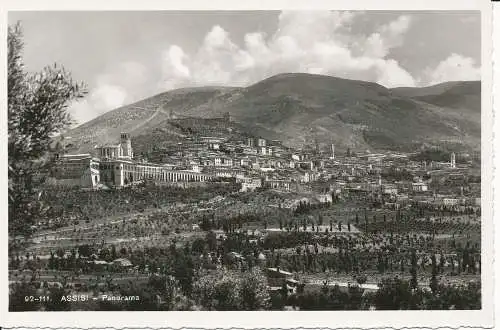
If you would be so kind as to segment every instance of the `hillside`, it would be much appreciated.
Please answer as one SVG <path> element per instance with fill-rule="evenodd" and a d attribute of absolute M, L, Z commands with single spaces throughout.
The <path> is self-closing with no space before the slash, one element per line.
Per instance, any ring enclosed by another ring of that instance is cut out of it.
<path fill-rule="evenodd" d="M 469 149 L 480 149 L 480 82 L 447 83 L 424 88 L 407 88 L 389 89 L 374 83 L 336 78 L 335 77 L 297 73 L 277 75 L 245 88 L 224 88 L 220 87 L 188 88 L 166 92 L 124 107 L 109 112 L 68 132 L 76 151 L 89 151 L 95 144 L 116 141 L 120 131 L 128 131 L 133 136 L 152 145 L 166 141 L 185 138 L 186 133 L 171 123 L 173 118 L 192 117 L 213 118 L 229 111 L 232 120 L 242 129 L 252 134 L 282 140 L 285 144 L 296 147 L 311 143 L 317 139 L 321 146 L 334 142 L 340 150 L 350 147 L 360 150 L 392 150 L 399 149 L 410 150 L 425 144 L 432 145 L 450 143 Z"/>
<path fill-rule="evenodd" d="M 443 93 L 464 82 L 450 81 L 451 82 L 446 82 L 434 85 L 423 87 L 400 87 L 392 88 L 391 91 L 395 94 L 401 96 L 413 98 L 431 95 L 438 95 Z"/>
<path fill-rule="evenodd" d="M 427 87 L 417 88 L 406 88 L 408 87 L 395 88 L 391 90 L 394 93 L 401 96 L 409 97 L 442 107 L 448 107 L 466 110 L 470 110 L 474 112 L 480 112 L 481 98 L 481 85 L 480 81 L 453 81 Z"/>

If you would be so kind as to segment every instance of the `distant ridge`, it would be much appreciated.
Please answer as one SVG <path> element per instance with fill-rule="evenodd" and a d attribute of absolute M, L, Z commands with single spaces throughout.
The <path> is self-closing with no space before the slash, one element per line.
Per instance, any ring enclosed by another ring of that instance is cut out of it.
<path fill-rule="evenodd" d="M 302 73 L 287 73 L 270 77 L 248 87 L 204 87 L 184 88 L 165 92 L 106 113 L 66 133 L 71 139 L 73 150 L 80 152 L 91 150 L 94 144 L 116 141 L 120 131 L 127 131 L 152 145 L 181 137 L 185 134 L 169 123 L 172 118 L 190 117 L 213 118 L 228 112 L 235 123 L 249 131 L 265 137 L 282 140 L 288 146 L 299 147 L 317 140 L 322 146 L 334 142 L 339 150 L 350 148 L 362 150 L 414 150 L 423 145 L 437 145 L 446 144 L 453 148 L 472 150 L 480 150 L 481 81 L 451 82 L 420 88 L 405 87 L 389 89 L 375 83 Z"/>

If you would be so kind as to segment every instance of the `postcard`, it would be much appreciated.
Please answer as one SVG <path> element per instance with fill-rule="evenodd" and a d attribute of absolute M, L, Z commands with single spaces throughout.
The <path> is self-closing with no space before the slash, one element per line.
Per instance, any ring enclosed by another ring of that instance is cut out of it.
<path fill-rule="evenodd" d="M 283 1 L 242 3 L 221 1 L 72 2 L 24 1 L 2 4 L 4 44 L 2 78 L 8 119 L 2 129 L 3 207 L 0 306 L 2 327 L 97 328 L 312 328 L 493 327 L 493 208 L 492 11 L 489 1 Z"/>

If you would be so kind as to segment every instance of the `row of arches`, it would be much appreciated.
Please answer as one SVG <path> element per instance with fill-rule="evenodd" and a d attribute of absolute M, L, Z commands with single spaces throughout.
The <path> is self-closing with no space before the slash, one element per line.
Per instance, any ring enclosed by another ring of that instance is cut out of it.
<path fill-rule="evenodd" d="M 213 176 L 201 173 L 188 172 L 172 171 L 164 171 L 152 173 L 142 173 L 134 171 L 124 171 L 124 184 L 126 184 L 142 180 L 147 179 L 164 182 L 204 182 L 212 180 Z"/>

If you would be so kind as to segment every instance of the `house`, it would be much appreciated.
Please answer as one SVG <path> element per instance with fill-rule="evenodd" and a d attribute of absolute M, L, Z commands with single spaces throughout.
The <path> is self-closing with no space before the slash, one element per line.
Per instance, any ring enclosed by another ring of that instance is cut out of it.
<path fill-rule="evenodd" d="M 242 186 L 240 191 L 243 192 L 249 191 L 253 191 L 258 188 L 262 187 L 262 180 L 259 178 L 243 178 L 245 179 L 240 179 Z"/>
<path fill-rule="evenodd" d="M 298 285 L 300 285 L 298 281 L 292 278 L 292 273 L 282 270 L 278 268 L 267 268 L 266 273 L 268 280 L 269 287 L 271 291 L 277 291 L 282 289 L 285 285 L 289 294 L 295 293 Z"/>
<path fill-rule="evenodd" d="M 332 195 L 330 194 L 317 194 L 316 197 L 320 203 L 331 203 L 332 201 Z"/>
<path fill-rule="evenodd" d="M 108 262 L 107 262 L 103 260 L 94 260 L 89 262 L 92 264 L 93 264 L 93 269 L 100 271 L 102 271 L 106 270 L 108 265 L 109 265 Z"/>
<path fill-rule="evenodd" d="M 133 265 L 130 260 L 129 260 L 125 258 L 119 258 L 117 259 L 116 259 L 111 263 L 112 265 L 122 269 L 124 269 L 132 267 Z"/>
<path fill-rule="evenodd" d="M 396 185 L 388 184 L 384 185 L 383 186 L 383 193 L 386 194 L 397 195 L 398 191 Z"/>
<path fill-rule="evenodd" d="M 443 198 L 442 202 L 443 204 L 444 205 L 449 206 L 453 206 L 458 204 L 459 203 L 459 199 L 455 198 Z"/>
<path fill-rule="evenodd" d="M 423 192 L 428 191 L 428 187 L 426 183 L 420 182 L 414 182 L 411 187 L 412 191 L 417 192 Z"/>
<path fill-rule="evenodd" d="M 227 157 L 223 157 L 217 156 L 214 160 L 214 165 L 217 166 L 232 167 L 233 165 L 233 161 L 231 158 Z"/>

